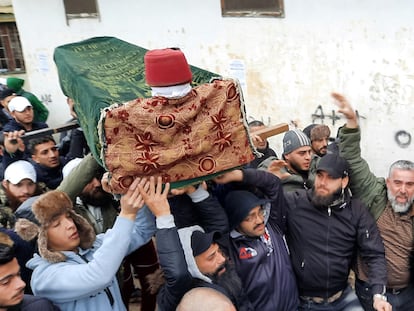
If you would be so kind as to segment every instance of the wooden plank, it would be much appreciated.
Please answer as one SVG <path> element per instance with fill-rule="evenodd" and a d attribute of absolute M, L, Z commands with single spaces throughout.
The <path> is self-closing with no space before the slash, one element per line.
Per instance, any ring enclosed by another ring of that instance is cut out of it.
<path fill-rule="evenodd" d="M 286 123 L 282 123 L 278 124 L 271 126 L 265 128 L 254 132 L 252 134 L 260 136 L 263 140 L 264 140 L 272 136 L 279 135 L 277 134 L 283 133 L 289 130 L 289 125 Z"/>

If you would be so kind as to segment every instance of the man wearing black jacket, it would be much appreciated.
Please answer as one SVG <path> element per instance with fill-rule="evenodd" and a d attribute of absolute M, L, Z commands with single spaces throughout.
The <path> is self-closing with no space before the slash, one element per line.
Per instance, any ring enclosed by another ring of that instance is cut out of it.
<path fill-rule="evenodd" d="M 228 228 L 228 223 L 224 213 L 216 199 L 210 195 L 201 185 L 197 188 L 193 186 L 187 187 L 184 193 L 176 188 L 171 192 L 185 194 L 191 197 L 193 208 L 199 211 L 201 220 L 200 225 L 194 225 L 178 228 L 167 197 L 169 189 L 168 183 L 162 191 L 162 184 L 160 176 L 157 181 L 152 176 L 144 187 L 139 186 L 141 194 L 146 204 L 156 218 L 156 245 L 159 258 L 159 262 L 164 274 L 165 282 L 160 288 L 157 296 L 158 308 L 161 311 L 175 310 L 184 294 L 191 289 L 197 287 L 210 287 L 220 292 L 230 299 L 239 311 L 252 311 L 253 309 L 242 289 L 237 274 L 226 265 L 227 259 L 220 250 L 219 246 L 214 238 L 216 236 L 215 232 L 226 232 Z M 226 282 L 222 282 L 222 278 L 226 274 Z M 230 276 L 227 275 L 226 270 L 230 270 Z"/>
<path fill-rule="evenodd" d="M 235 265 L 236 270 L 242 281 L 243 286 L 255 310 L 266 311 L 288 311 L 297 310 L 298 304 L 298 295 L 296 282 L 284 236 L 286 228 L 286 204 L 280 179 L 271 173 L 255 169 L 247 169 L 241 170 L 237 169 L 226 173 L 214 179 L 216 183 L 223 184 L 231 183 L 230 190 L 225 197 L 225 203 L 224 207 L 229 220 L 230 229 L 228 250 L 232 261 Z"/>
<path fill-rule="evenodd" d="M 369 281 L 373 286 L 374 302 L 373 306 L 375 310 L 387 311 L 391 310 L 391 306 L 385 299 L 386 267 L 383 243 L 377 227 L 373 218 L 365 207 L 358 199 L 352 198 L 348 189 L 348 166 L 346 161 L 337 155 L 327 154 L 318 162 L 314 186 L 309 190 L 298 190 L 285 194 L 289 206 L 288 219 L 287 241 L 291 252 L 292 263 L 296 276 L 299 290 L 300 300 L 299 310 L 329 310 L 338 311 L 363 310 L 356 295 L 347 282 L 351 266 L 355 259 L 357 253 L 361 256 L 362 260 L 369 268 Z"/>

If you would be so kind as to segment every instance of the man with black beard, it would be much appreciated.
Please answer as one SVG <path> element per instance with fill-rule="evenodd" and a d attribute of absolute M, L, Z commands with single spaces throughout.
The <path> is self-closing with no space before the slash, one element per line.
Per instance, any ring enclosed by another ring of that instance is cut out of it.
<path fill-rule="evenodd" d="M 223 247 L 219 243 L 226 245 L 226 236 L 223 236 L 217 232 L 212 232 L 206 233 L 197 230 L 192 233 L 191 242 L 192 256 L 193 254 L 198 270 L 206 277 L 194 278 L 192 286 L 195 287 L 210 287 L 221 292 L 230 298 L 236 306 L 245 306 L 250 305 L 250 303 L 244 293 L 241 281 L 235 269 L 234 265 L 230 263 Z M 239 307 L 238 310 L 248 310 L 247 308 Z"/>
<path fill-rule="evenodd" d="M 169 188 L 169 182 L 164 187 L 160 176 L 155 183 L 155 178 L 151 177 L 143 187 L 139 186 L 141 195 L 145 202 L 156 218 L 157 231 L 156 236 L 156 245 L 160 264 L 163 271 L 165 282 L 160 288 L 157 296 L 158 308 L 161 311 L 175 310 L 184 294 L 194 287 L 210 287 L 220 292 L 230 299 L 238 310 L 254 310 L 243 291 L 240 280 L 216 240 L 225 236 L 215 231 L 205 233 L 202 227 L 195 225 L 178 229 L 175 223 L 175 218 L 172 214 L 168 198 Z M 198 187 L 195 191 L 189 194 L 194 203 L 199 203 L 208 200 L 209 194 L 204 188 Z M 214 209 L 218 209 L 216 214 L 220 214 L 220 206 L 215 204 Z M 198 303 L 203 304 L 203 300 Z"/>
<path fill-rule="evenodd" d="M 387 286 L 386 295 L 388 300 L 396 310 L 401 311 L 414 310 L 414 288 L 413 284 L 414 274 L 413 252 L 414 212 L 413 204 L 414 200 L 414 162 L 407 160 L 399 160 L 391 164 L 387 179 L 378 177 L 371 171 L 367 162 L 361 156 L 361 130 L 356 113 L 346 98 L 342 94 L 332 93 L 339 108 L 338 112 L 344 114 L 347 120 L 346 125 L 339 130 L 339 149 L 341 154 L 350 163 L 350 188 L 355 197 L 360 198 L 374 217 L 382 237 L 384 244 L 387 263 Z M 359 263 L 356 273 L 356 291 L 361 301 L 366 306 L 366 310 L 371 310 L 372 300 L 371 290 L 372 286 L 366 276 L 366 268 Z"/>
<path fill-rule="evenodd" d="M 352 311 L 363 310 L 358 298 L 348 283 L 348 276 L 357 254 L 368 268 L 368 278 L 374 297 L 373 306 L 374 310 L 390 311 L 392 307 L 386 300 L 385 296 L 386 272 L 386 264 L 382 240 L 374 220 L 364 205 L 357 199 L 352 197 L 347 187 L 349 180 L 349 171 L 347 161 L 336 154 L 326 154 L 319 162 L 316 168 L 316 174 L 313 188 L 309 190 L 298 190 L 285 194 L 289 209 L 288 220 L 287 240 L 291 254 L 292 264 L 296 275 L 300 299 L 299 310 L 313 310 Z"/>

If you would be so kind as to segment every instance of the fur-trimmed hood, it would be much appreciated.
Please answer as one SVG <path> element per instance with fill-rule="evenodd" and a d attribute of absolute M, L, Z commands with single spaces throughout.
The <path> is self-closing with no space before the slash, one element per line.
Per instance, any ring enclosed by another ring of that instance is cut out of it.
<path fill-rule="evenodd" d="M 16 222 L 15 229 L 19 236 L 27 241 L 31 241 L 37 237 L 38 248 L 40 256 L 52 263 L 61 262 L 65 261 L 66 257 L 63 252 L 52 250 L 48 248 L 48 243 L 47 228 L 57 217 L 67 212 L 73 220 L 77 228 L 80 239 L 80 248 L 85 249 L 90 248 L 95 240 L 96 236 L 93 227 L 88 223 L 86 219 L 81 216 L 74 211 L 72 202 L 67 194 L 61 191 L 53 190 L 42 195 L 33 203 L 32 210 L 36 218 L 40 224 L 40 226 L 26 219 L 20 219 Z"/>

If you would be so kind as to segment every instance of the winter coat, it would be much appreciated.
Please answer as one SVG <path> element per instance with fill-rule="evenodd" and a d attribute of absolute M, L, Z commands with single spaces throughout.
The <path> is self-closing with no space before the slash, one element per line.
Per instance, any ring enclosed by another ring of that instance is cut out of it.
<path fill-rule="evenodd" d="M 64 311 L 86 310 L 90 311 L 121 310 L 126 310 L 123 303 L 116 276 L 119 266 L 126 255 L 148 242 L 155 232 L 153 214 L 145 207 L 138 212 L 135 222 L 122 217 L 118 217 L 113 228 L 102 234 L 98 235 L 92 247 L 88 249 L 79 249 L 79 253 L 68 251 L 63 252 L 67 258 L 65 262 L 51 263 L 36 254 L 26 265 L 33 270 L 31 284 L 34 294 L 49 299 L 57 305 Z"/>
<path fill-rule="evenodd" d="M 269 207 L 270 211 L 269 217 L 265 220 L 267 229 L 272 243 L 272 247 L 263 243 L 260 238 L 254 238 L 243 235 L 234 230 L 230 234 L 231 237 L 229 251 L 248 297 L 256 310 L 266 311 L 267 310 L 289 311 L 296 310 L 298 303 L 298 296 L 294 273 L 291 264 L 287 247 L 284 240 L 284 232 L 286 228 L 286 202 L 283 195 L 283 190 L 279 178 L 272 174 L 267 172 L 255 169 L 247 169 L 243 171 L 243 182 L 249 185 L 254 185 L 262 191 L 271 202 Z"/>
<path fill-rule="evenodd" d="M 370 170 L 368 163 L 361 156 L 360 139 L 361 141 L 361 133 L 359 128 L 353 129 L 342 127 L 339 132 L 339 136 L 340 142 L 339 146 L 341 156 L 346 159 L 350 167 L 350 188 L 354 196 L 359 198 L 367 207 L 376 220 L 380 216 L 385 209 L 388 201 L 386 184 L 385 179 L 376 177 Z"/>
<path fill-rule="evenodd" d="M 311 202 L 312 190 L 299 190 L 285 194 L 289 206 L 287 240 L 291 253 L 292 263 L 297 279 L 300 296 L 323 297 L 329 297 L 341 290 L 345 289 L 347 285 L 349 272 L 358 252 L 370 268 L 369 277 L 374 293 L 381 293 L 386 283 L 386 266 L 384 246 L 375 221 L 366 208 L 358 199 L 351 198 L 345 191 L 345 198 L 333 206 L 317 208 Z"/>

